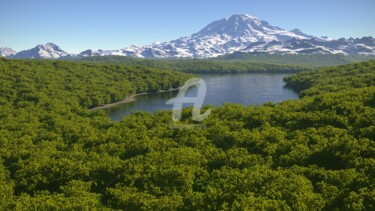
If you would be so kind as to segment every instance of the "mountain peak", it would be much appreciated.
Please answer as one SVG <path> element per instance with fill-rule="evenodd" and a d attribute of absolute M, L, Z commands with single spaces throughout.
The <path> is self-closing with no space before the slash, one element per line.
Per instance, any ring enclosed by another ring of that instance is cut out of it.
<path fill-rule="evenodd" d="M 259 18 L 246 14 L 238 14 L 230 17 L 227 22 L 229 23 L 227 24 L 237 25 L 241 25 L 245 26 L 245 25 L 249 26 L 247 28 L 251 29 L 251 25 L 255 26 L 259 26 L 263 23 L 262 22 Z"/>
<path fill-rule="evenodd" d="M 215 21 L 208 25 L 200 31 L 192 35 L 194 37 L 200 37 L 200 38 L 212 36 L 217 36 L 230 37 L 235 39 L 239 39 L 253 42 L 264 41 L 273 41 L 271 40 L 283 41 L 294 38 L 304 39 L 308 37 L 301 32 L 298 34 L 282 29 L 278 27 L 272 26 L 267 22 L 248 14 L 237 14 L 230 17 Z"/>
<path fill-rule="evenodd" d="M 15 58 L 41 58 L 54 59 L 69 55 L 68 54 L 68 53 L 63 50 L 57 45 L 53 43 L 47 43 L 43 45 L 38 45 L 35 47 L 31 49 L 22 51 L 18 53 L 13 57 Z"/>
<path fill-rule="evenodd" d="M 254 16 L 247 14 L 234 14 L 236 15 L 232 15 L 229 19 L 235 19 L 250 20 L 260 20 L 260 19 Z"/>
<path fill-rule="evenodd" d="M 311 39 L 315 38 L 317 38 L 311 35 L 308 35 L 302 32 L 299 28 L 296 28 L 290 31 L 291 32 L 297 35 L 307 38 Z"/>
<path fill-rule="evenodd" d="M 293 32 L 297 34 L 302 33 L 302 31 L 298 28 L 296 28 L 290 31 Z"/>
<path fill-rule="evenodd" d="M 58 51 L 62 51 L 60 47 L 57 45 L 53 43 L 49 42 L 50 43 L 42 44 L 41 44 L 37 46 L 36 47 L 40 49 L 45 49 L 43 50 L 49 49 Z"/>
<path fill-rule="evenodd" d="M 51 42 L 47 42 L 49 43 L 44 44 L 44 46 L 49 46 L 53 47 L 57 46 L 57 45 Z"/>
<path fill-rule="evenodd" d="M 10 57 L 14 56 L 17 52 L 14 50 L 10 48 L 6 47 L 0 47 L 0 57 Z"/>
<path fill-rule="evenodd" d="M 215 35 L 228 35 L 234 37 L 246 36 L 250 35 L 254 28 L 259 28 L 263 23 L 265 26 L 269 26 L 267 22 L 262 21 L 256 17 L 246 14 L 237 14 L 227 18 L 225 18 L 215 21 L 208 25 L 196 34 L 193 34 L 193 36 L 199 36 L 201 37 Z"/>

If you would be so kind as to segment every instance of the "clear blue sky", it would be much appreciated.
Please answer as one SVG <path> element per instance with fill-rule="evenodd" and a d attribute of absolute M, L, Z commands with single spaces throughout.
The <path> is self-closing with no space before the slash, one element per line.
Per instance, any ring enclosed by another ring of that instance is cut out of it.
<path fill-rule="evenodd" d="M 119 49 L 134 44 L 146 44 L 158 41 L 166 41 L 195 33 L 212 21 L 235 14 L 246 13 L 267 21 L 271 24 L 290 30 L 295 28 L 299 28 L 306 33 L 319 36 L 324 35 L 334 38 L 347 37 L 375 36 L 375 0 L 106 0 L 0 0 L 0 46 L 6 46 L 18 50 L 28 49 L 40 44 L 51 42 L 58 44 L 62 49 L 72 53 L 77 53 L 87 49 Z"/>

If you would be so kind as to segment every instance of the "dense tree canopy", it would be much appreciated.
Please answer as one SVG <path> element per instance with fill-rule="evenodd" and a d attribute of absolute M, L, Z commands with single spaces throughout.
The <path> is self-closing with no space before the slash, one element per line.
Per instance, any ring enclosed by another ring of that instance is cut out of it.
<path fill-rule="evenodd" d="M 226 55 L 215 58 L 207 59 L 146 59 L 118 56 L 104 56 L 81 58 L 78 61 L 103 64 L 118 64 L 134 66 L 140 65 L 155 68 L 167 69 L 192 73 L 232 73 L 255 72 L 273 72 L 294 73 L 319 67 L 339 65 L 362 61 L 366 61 L 375 58 L 372 56 L 365 56 L 325 55 L 299 55 L 277 54 L 268 55 L 260 54 L 234 53 L 235 54 Z"/>
<path fill-rule="evenodd" d="M 262 53 L 256 54 L 252 53 L 234 52 L 236 53 L 220 56 L 216 58 L 219 60 L 243 60 L 251 62 L 261 62 L 271 64 L 297 65 L 311 67 L 320 67 L 329 66 L 342 65 L 356 62 L 367 61 L 375 58 L 374 56 L 358 55 L 329 54 L 260 54 Z"/>
<path fill-rule="evenodd" d="M 298 65 L 289 63 L 287 64 L 280 64 L 267 62 L 263 60 L 258 61 L 256 60 L 232 60 L 210 59 L 146 59 L 118 56 L 102 56 L 98 57 L 90 57 L 78 59 L 78 61 L 103 64 L 113 64 L 130 65 L 132 66 L 137 65 L 155 68 L 167 69 L 172 70 L 190 73 L 233 73 L 256 72 L 282 72 L 293 73 L 311 69 L 311 67 L 302 64 Z"/>
<path fill-rule="evenodd" d="M 331 92 L 337 92 L 346 90 L 350 90 L 354 88 L 370 87 L 375 86 L 374 61 L 370 62 L 367 62 L 350 64 L 342 66 L 334 67 L 335 68 L 330 67 L 322 68 L 317 71 L 308 71 L 298 74 L 292 76 L 285 79 L 289 87 L 291 87 L 294 89 L 302 91 L 302 96 L 311 96 L 318 95 L 322 93 Z"/>
<path fill-rule="evenodd" d="M 94 210 L 301 210 L 375 210 L 375 200 L 375 143 L 375 88 L 373 81 L 375 74 L 375 61 L 313 71 L 296 75 L 286 79 L 290 86 L 303 90 L 301 99 L 277 104 L 267 103 L 262 106 L 245 106 L 229 104 L 214 108 L 209 118 L 199 123 L 190 120 L 191 109 L 184 110 L 182 124 L 203 124 L 207 127 L 192 129 L 169 129 L 172 122 L 171 111 L 164 111 L 153 114 L 139 112 L 125 117 L 119 122 L 111 122 L 103 111 L 89 112 L 88 107 L 117 99 L 110 97 L 110 93 L 119 93 L 118 98 L 126 96 L 130 93 L 172 88 L 180 85 L 187 75 L 139 67 L 135 68 L 50 61 L 21 61 L 0 59 L 0 209 L 30 210 Z"/>
<path fill-rule="evenodd" d="M 105 65 L 78 63 L 63 61 L 21 60 L 12 60 L 0 59 L 1 83 L 0 91 L 4 96 L 7 101 L 16 101 L 16 103 L 36 102 L 40 104 L 43 100 L 48 101 L 57 99 L 79 104 L 80 106 L 91 107 L 112 102 L 116 102 L 133 94 L 145 92 L 155 92 L 161 90 L 166 90 L 180 87 L 191 76 L 177 72 L 163 71 L 155 69 L 142 67 L 128 67 L 117 65 Z"/>

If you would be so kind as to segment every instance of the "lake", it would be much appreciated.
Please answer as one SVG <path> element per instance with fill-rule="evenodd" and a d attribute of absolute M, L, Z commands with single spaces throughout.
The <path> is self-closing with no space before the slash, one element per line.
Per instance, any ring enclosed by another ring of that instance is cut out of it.
<path fill-rule="evenodd" d="M 207 91 L 204 104 L 210 104 L 216 106 L 222 105 L 224 103 L 234 103 L 246 105 L 260 105 L 266 102 L 281 102 L 288 99 L 296 99 L 300 96 L 292 90 L 284 87 L 285 85 L 283 78 L 291 74 L 269 73 L 247 73 L 243 74 L 203 74 L 198 76 L 206 82 Z M 105 111 L 113 121 L 121 120 L 123 115 L 128 115 L 133 112 L 138 111 L 154 112 L 162 110 L 172 110 L 173 105 L 166 105 L 166 102 L 171 99 L 177 96 L 178 91 L 168 92 L 136 96 L 136 101 L 128 103 L 121 104 L 110 108 L 104 109 Z M 186 96 L 194 97 L 197 91 L 197 88 L 192 88 L 187 92 Z M 191 106 L 188 103 L 186 106 Z"/>

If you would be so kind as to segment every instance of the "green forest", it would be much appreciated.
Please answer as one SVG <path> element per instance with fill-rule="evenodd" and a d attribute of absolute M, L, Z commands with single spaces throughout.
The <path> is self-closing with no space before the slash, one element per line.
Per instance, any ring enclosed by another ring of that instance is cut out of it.
<path fill-rule="evenodd" d="M 148 59 L 119 56 L 101 56 L 99 57 L 93 57 L 81 58 L 75 61 L 85 62 L 99 64 L 118 64 L 128 66 L 141 66 L 185 72 L 190 73 L 234 73 L 257 72 L 268 72 L 272 73 L 276 72 L 293 73 L 312 69 L 312 67 L 304 65 L 286 64 L 268 63 L 264 61 L 236 60 L 201 59 Z"/>
<path fill-rule="evenodd" d="M 220 60 L 239 61 L 258 62 L 266 63 L 270 64 L 297 65 L 308 67 L 320 67 L 329 66 L 342 65 L 351 63 L 371 60 L 375 58 L 374 56 L 356 55 L 331 54 L 278 54 L 256 54 L 252 53 L 234 52 L 236 53 L 220 56 L 215 59 Z"/>
<path fill-rule="evenodd" d="M 328 66 L 341 65 L 373 59 L 375 57 L 367 56 L 323 55 L 291 55 L 277 54 L 269 55 L 257 54 L 235 53 L 236 54 L 231 54 L 209 59 L 147 59 L 118 56 L 106 56 L 90 57 L 75 59 L 73 60 L 77 61 L 101 64 L 119 64 L 129 66 L 144 66 L 154 68 L 165 69 L 193 73 L 233 73 L 256 72 L 268 72 L 273 73 L 277 72 L 290 73 L 295 73 L 320 67 Z"/>
<path fill-rule="evenodd" d="M 246 106 L 231 104 L 211 108 L 213 113 L 201 123 L 207 127 L 192 129 L 169 129 L 172 122 L 171 111 L 163 111 L 153 114 L 138 112 L 125 117 L 120 122 L 112 122 L 104 111 L 90 112 L 90 107 L 119 100 L 134 93 L 159 91 L 181 86 L 192 75 L 136 65 L 129 67 L 118 64 L 98 64 L 62 61 L 18 60 L 0 59 L 0 210 L 375 210 L 375 61 L 371 61 L 302 72 L 285 79 L 287 85 L 301 92 L 301 98 L 280 103 L 267 103 L 261 106 Z M 190 120 L 191 107 L 183 111 L 182 124 L 198 124 Z"/>

